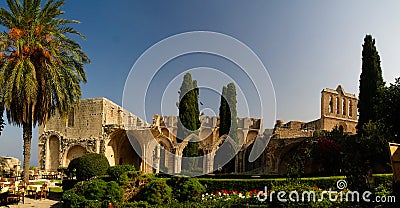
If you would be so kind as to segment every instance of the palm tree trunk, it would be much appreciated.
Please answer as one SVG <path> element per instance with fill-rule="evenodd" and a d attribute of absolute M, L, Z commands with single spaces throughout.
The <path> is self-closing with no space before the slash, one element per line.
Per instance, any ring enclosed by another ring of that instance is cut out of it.
<path fill-rule="evenodd" d="M 32 124 L 23 124 L 23 142 L 24 140 L 23 149 L 23 154 L 24 158 L 23 169 L 24 173 L 23 175 L 23 179 L 26 183 L 29 182 L 29 176 L 30 160 L 31 148 L 32 130 Z"/>

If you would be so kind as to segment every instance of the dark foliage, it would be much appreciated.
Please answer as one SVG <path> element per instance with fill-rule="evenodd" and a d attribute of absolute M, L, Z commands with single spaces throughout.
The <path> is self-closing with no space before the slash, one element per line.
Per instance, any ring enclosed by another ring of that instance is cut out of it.
<path fill-rule="evenodd" d="M 385 84 L 382 77 L 382 72 L 380 64 L 380 57 L 376 48 L 375 43 L 375 39 L 373 39 L 371 35 L 366 35 L 363 46 L 362 55 L 362 72 L 360 76 L 360 84 L 359 89 L 360 89 L 358 105 L 359 116 L 357 128 L 359 135 L 362 131 L 363 125 L 371 121 L 377 121 L 380 116 L 378 112 L 379 112 L 379 104 Z"/>
<path fill-rule="evenodd" d="M 132 165 L 124 164 L 126 165 L 122 165 L 112 166 L 107 169 L 107 172 L 110 177 L 110 181 L 111 180 L 118 182 L 121 185 L 123 185 L 127 183 L 129 181 L 128 172 L 135 171 L 136 171 L 134 166 Z"/>
<path fill-rule="evenodd" d="M 76 167 L 76 176 L 77 180 L 82 181 L 90 179 L 94 177 L 102 176 L 107 174 L 107 170 L 110 166 L 106 157 L 102 154 L 91 153 L 83 156 L 79 159 L 78 160 Z"/>

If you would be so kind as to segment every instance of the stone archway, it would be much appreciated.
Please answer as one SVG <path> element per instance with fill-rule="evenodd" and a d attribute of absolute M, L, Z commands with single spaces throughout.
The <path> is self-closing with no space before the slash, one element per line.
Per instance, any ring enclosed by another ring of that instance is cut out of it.
<path fill-rule="evenodd" d="M 108 159 L 111 166 L 117 165 L 128 164 L 132 165 L 134 166 L 136 170 L 140 170 L 141 165 L 142 161 L 141 157 L 137 153 L 131 144 L 126 133 L 126 131 L 121 129 L 122 130 L 117 130 L 110 135 L 110 139 L 106 147 L 106 156 Z M 140 145 L 136 145 L 134 146 L 140 147 Z"/>
<path fill-rule="evenodd" d="M 66 168 L 73 159 L 78 158 L 88 153 L 88 151 L 83 146 L 79 145 L 75 145 L 69 148 L 65 157 L 64 164 L 64 165 Z"/>
<path fill-rule="evenodd" d="M 224 173 L 230 173 L 235 172 L 235 164 L 236 144 L 234 140 L 229 137 L 225 135 L 220 137 L 218 141 L 214 144 L 212 150 L 215 154 L 213 164 L 213 170 Z"/>
<path fill-rule="evenodd" d="M 59 138 L 55 135 L 53 135 L 49 137 L 48 144 L 48 155 L 47 157 L 49 162 L 47 163 L 48 165 L 47 170 L 50 171 L 57 171 L 57 170 L 60 165 L 59 157 L 60 155 L 60 142 Z"/>
<path fill-rule="evenodd" d="M 173 146 L 172 142 L 170 141 L 168 137 L 162 136 L 156 139 L 158 140 L 159 145 L 154 148 L 159 148 L 159 171 L 163 172 L 164 173 L 172 173 L 173 171 L 174 159 L 172 150 Z"/>

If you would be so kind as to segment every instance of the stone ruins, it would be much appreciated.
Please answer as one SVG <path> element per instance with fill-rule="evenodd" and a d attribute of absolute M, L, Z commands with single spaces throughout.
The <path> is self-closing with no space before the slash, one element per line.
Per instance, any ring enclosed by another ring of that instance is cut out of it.
<path fill-rule="evenodd" d="M 166 116 L 154 115 L 153 124 L 149 124 L 106 98 L 95 98 L 81 101 L 78 108 L 65 119 L 55 115 L 44 125 L 39 127 L 39 169 L 49 171 L 56 171 L 59 166 L 67 167 L 70 161 L 87 153 L 100 153 L 105 154 L 111 165 L 126 164 L 133 164 L 135 168 L 146 173 L 158 173 L 162 167 L 166 173 L 180 173 L 181 169 L 180 159 L 183 151 L 191 138 L 186 138 L 183 142 L 178 142 L 175 136 L 177 131 L 177 116 Z M 214 116 L 201 116 L 201 125 L 198 135 L 189 135 L 199 141 L 199 149 L 208 157 L 203 162 L 203 172 L 207 173 L 216 169 L 213 162 L 216 155 L 218 147 L 225 141 L 226 137 L 219 137 L 219 118 Z M 248 149 L 257 137 L 262 137 L 262 120 L 253 118 L 238 118 L 238 138 L 244 143 L 232 163 L 231 172 L 243 172 L 250 169 L 246 165 L 245 158 L 249 153 Z M 135 150 L 128 139 L 128 135 L 133 137 L 139 148 Z M 265 166 L 265 160 L 255 161 L 261 166 Z M 143 162 L 142 158 L 146 158 L 147 163 Z M 165 150 L 173 154 L 165 154 Z M 156 145 L 153 141 L 157 141 Z M 207 154 L 211 152 L 215 154 Z"/>
<path fill-rule="evenodd" d="M 228 140 L 226 136 L 219 137 L 219 117 L 213 116 L 200 116 L 201 125 L 197 135 L 193 134 L 181 141 L 176 140 L 178 116 L 168 116 L 154 115 L 152 125 L 146 122 L 106 98 L 95 98 L 80 101 L 79 105 L 65 120 L 56 114 L 46 124 L 39 127 L 39 169 L 47 171 L 56 171 L 58 167 L 67 167 L 70 161 L 87 153 L 100 153 L 105 155 L 111 165 L 126 164 L 133 164 L 137 170 L 147 173 L 157 173 L 161 171 L 168 173 L 181 173 L 181 163 L 183 151 L 189 140 L 194 139 L 199 142 L 199 148 L 205 157 L 201 160 L 203 173 L 208 173 L 221 168 L 217 161 L 219 147 Z M 343 88 L 339 85 L 336 90 L 326 88 L 321 91 L 321 118 L 310 122 L 291 121 L 286 123 L 278 119 L 276 124 L 269 145 L 260 157 L 251 163 L 248 159 L 250 152 L 257 138 L 268 140 L 266 133 L 262 131 L 262 120 L 257 118 L 238 118 L 238 135 L 241 145 L 233 159 L 222 168 L 223 172 L 234 173 L 285 173 L 285 155 L 295 148 L 303 141 L 313 137 L 314 132 L 324 130 L 331 130 L 336 126 L 351 134 L 356 132 L 355 127 L 357 123 L 357 96 L 345 92 Z M 145 163 L 142 158 L 146 158 Z"/>
<path fill-rule="evenodd" d="M 314 137 L 314 134 L 323 131 L 329 131 L 336 127 L 350 134 L 356 134 L 356 126 L 358 121 L 357 112 L 357 105 L 358 101 L 356 96 L 345 92 L 340 84 L 335 90 L 327 88 L 323 89 L 321 93 L 321 115 L 319 119 L 310 122 L 294 121 L 285 122 L 281 120 L 277 121 L 273 131 L 273 135 L 266 150 L 268 170 L 268 173 L 281 174 L 286 172 L 287 163 L 289 162 L 286 156 L 291 154 L 295 150 L 305 141 Z"/>

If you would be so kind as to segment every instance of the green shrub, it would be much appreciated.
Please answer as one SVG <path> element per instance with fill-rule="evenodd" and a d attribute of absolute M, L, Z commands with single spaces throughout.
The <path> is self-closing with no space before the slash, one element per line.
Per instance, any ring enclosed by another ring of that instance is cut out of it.
<path fill-rule="evenodd" d="M 112 166 L 107 169 L 107 172 L 110 177 L 111 180 L 116 181 L 121 185 L 126 184 L 129 180 L 128 172 L 134 172 L 136 171 L 133 165 L 118 165 L 116 166 Z"/>
<path fill-rule="evenodd" d="M 107 158 L 102 154 L 90 153 L 92 154 L 87 154 L 79 158 L 76 167 L 76 174 L 77 180 L 81 181 L 90 179 L 91 178 L 106 175 L 108 167 L 109 168 L 110 167 Z"/>
<path fill-rule="evenodd" d="M 114 205 L 118 205 L 122 203 L 124 193 L 121 187 L 114 181 L 108 182 L 99 179 L 95 179 L 90 181 L 80 182 L 75 185 L 73 189 L 64 192 L 62 199 L 64 203 L 64 208 L 85 207 L 91 207 L 96 208 L 101 207 L 108 208 L 110 202 Z"/>
<path fill-rule="evenodd" d="M 78 181 L 74 179 L 64 179 L 62 182 L 62 188 L 64 191 L 72 189 Z"/>
<path fill-rule="evenodd" d="M 86 183 L 87 185 L 83 191 L 83 193 L 82 193 L 86 199 L 93 200 L 108 200 L 112 202 L 122 202 L 123 198 L 123 191 L 121 187 L 114 181 L 108 182 L 106 182 L 100 179 L 96 179 L 90 181 Z"/>
<path fill-rule="evenodd" d="M 156 180 L 154 180 L 149 183 L 145 185 L 144 189 L 141 192 L 141 199 L 151 204 L 159 204 L 168 203 L 172 201 L 172 188 L 167 185 L 166 180 L 160 179 Z"/>
<path fill-rule="evenodd" d="M 75 194 L 73 190 L 71 189 L 72 190 L 64 191 L 64 192 L 62 196 L 63 206 L 65 208 L 76 208 L 83 207 L 84 204 L 86 199 L 83 196 Z"/>
<path fill-rule="evenodd" d="M 67 176 L 68 177 L 72 179 L 74 177 L 76 177 L 76 168 L 79 162 L 79 159 L 81 158 L 76 158 L 72 160 L 71 160 L 66 170 L 65 169 L 65 173 Z"/>
<path fill-rule="evenodd" d="M 122 208 L 148 208 L 150 206 L 147 202 L 143 201 L 136 201 L 138 202 L 134 201 L 136 202 L 127 202 L 122 205 Z"/>
<path fill-rule="evenodd" d="M 195 178 L 183 177 L 173 177 L 169 182 L 173 188 L 174 192 L 174 194 L 178 200 L 182 202 L 189 201 L 200 201 L 201 199 L 201 195 L 206 191 L 204 186 Z"/>

